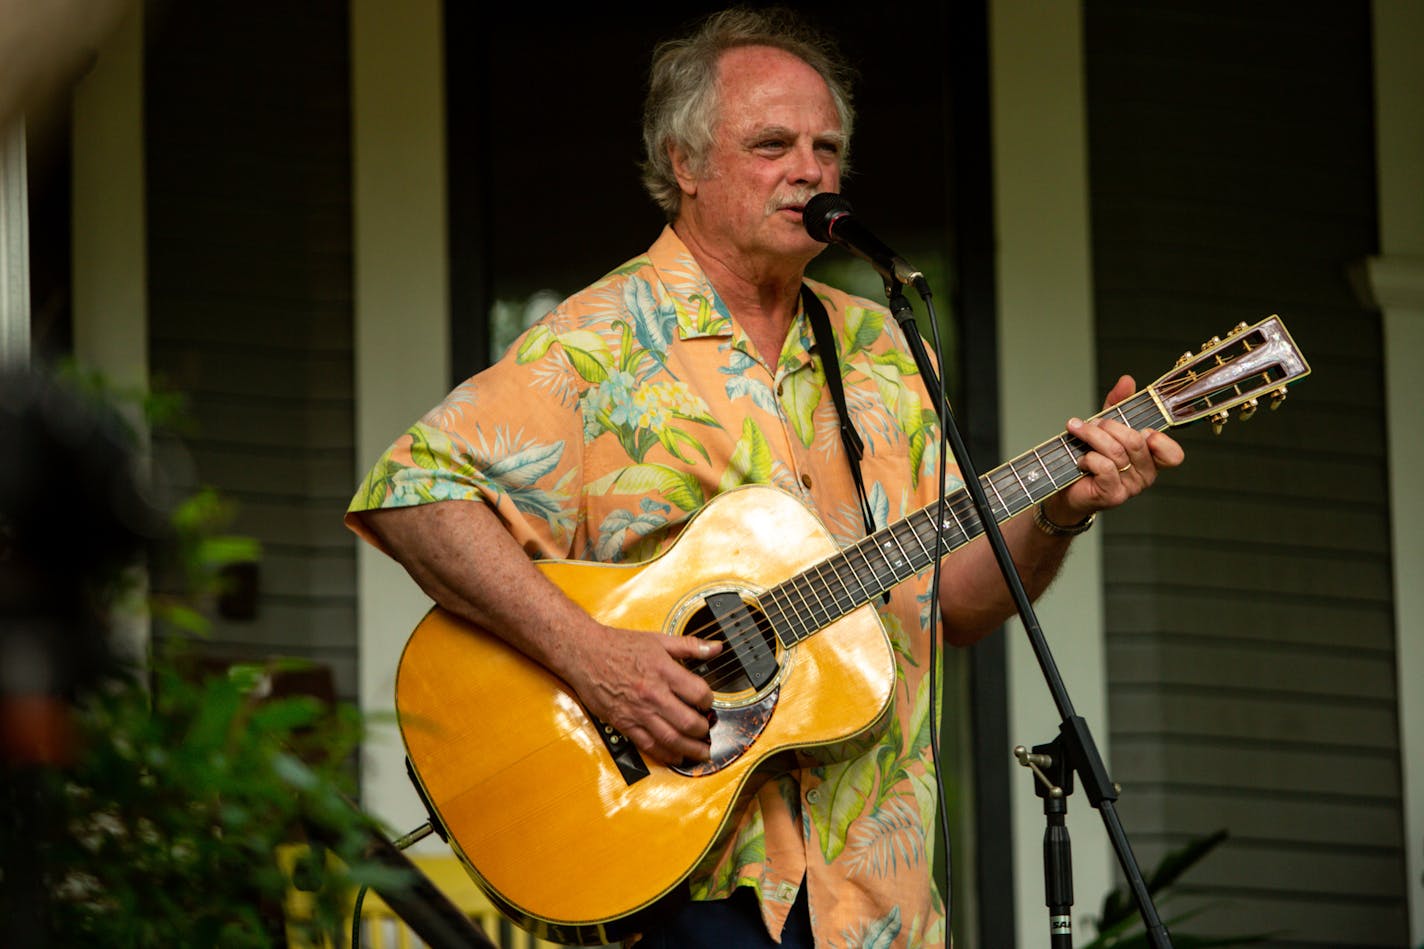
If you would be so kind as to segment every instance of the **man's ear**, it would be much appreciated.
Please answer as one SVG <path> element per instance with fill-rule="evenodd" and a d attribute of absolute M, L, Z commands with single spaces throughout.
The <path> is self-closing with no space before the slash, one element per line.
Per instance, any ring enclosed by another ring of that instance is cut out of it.
<path fill-rule="evenodd" d="M 694 173 L 691 159 L 685 148 L 677 144 L 668 144 L 668 153 L 674 173 L 683 194 L 688 197 L 696 197 L 699 176 Z"/>

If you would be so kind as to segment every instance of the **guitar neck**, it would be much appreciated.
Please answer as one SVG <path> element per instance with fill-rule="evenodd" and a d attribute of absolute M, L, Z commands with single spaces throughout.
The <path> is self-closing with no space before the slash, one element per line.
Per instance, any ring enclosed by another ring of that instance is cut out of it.
<path fill-rule="evenodd" d="M 890 589 L 982 534 L 985 529 L 966 487 L 960 488 L 943 499 L 942 531 L 938 529 L 940 502 L 931 504 L 896 523 L 876 531 L 832 557 L 767 591 L 758 600 L 784 646 L 796 644 L 848 613 L 884 595 Z M 1000 524 L 1083 477 L 1078 463 L 1091 449 L 1066 431 L 980 477 L 994 519 Z M 1167 427 L 1171 424 L 1149 390 L 1143 390 L 1094 418 L 1114 418 L 1135 429 Z"/>

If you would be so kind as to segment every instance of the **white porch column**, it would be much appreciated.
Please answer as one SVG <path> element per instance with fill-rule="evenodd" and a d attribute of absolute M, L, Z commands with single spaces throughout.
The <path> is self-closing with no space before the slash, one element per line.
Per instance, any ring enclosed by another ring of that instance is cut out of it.
<path fill-rule="evenodd" d="M 1418 55 L 1424 40 L 1424 4 L 1376 0 L 1373 5 L 1378 192 L 1381 256 L 1366 263 L 1368 290 L 1382 313 L 1394 580 L 1397 673 L 1406 866 L 1412 945 L 1424 943 L 1424 689 L 1424 592 L 1418 580 L 1424 573 L 1424 443 L 1419 434 L 1420 405 L 1424 403 L 1424 184 L 1424 127 L 1416 115 L 1424 96 L 1424 59 Z"/>
<path fill-rule="evenodd" d="M 354 297 L 357 473 L 359 477 L 406 427 L 443 397 L 448 388 L 448 263 L 446 229 L 445 133 L 442 6 L 437 0 L 392 4 L 376 0 L 353 0 L 351 7 Z M 355 538 L 358 548 L 360 702 L 368 713 L 393 709 L 395 669 L 405 640 L 430 603 L 400 567 Z M 364 750 L 362 766 L 363 807 L 403 833 L 425 820 L 425 812 L 405 775 L 403 746 L 393 724 L 377 725 Z"/>
<path fill-rule="evenodd" d="M 0 113 L 0 369 L 28 366 L 30 342 L 29 250 L 28 243 L 28 186 L 24 115 L 14 116 L 7 126 Z"/>
<path fill-rule="evenodd" d="M 999 370 L 1004 452 L 1010 458 L 1060 431 L 1069 415 L 1088 416 L 1100 407 L 1103 393 L 1094 391 L 1094 352 L 1081 4 L 993 0 L 990 11 L 995 206 L 998 240 Z M 1088 722 L 1106 761 L 1108 756 L 1100 534 L 1091 531 L 1075 541 L 1062 574 L 1036 609 L 1078 714 Z M 1020 946 L 1046 945 L 1049 933 L 1043 891 L 1042 845 L 1044 818 L 1028 772 L 1016 765 L 1005 747 L 1002 761 L 1012 772 L 1017 939 Z M 1022 628 L 1017 621 L 1009 625 L 1009 722 L 1011 742 L 1032 746 L 1055 738 L 1060 720 Z M 1077 924 L 1097 907 L 1112 881 L 1112 853 L 1098 814 L 1080 792 L 1070 799 L 1068 826 L 1072 835 L 1076 902 L 1075 935 L 1085 940 L 1091 935 Z M 980 840 L 981 848 L 1010 843 Z M 985 471 L 998 460 L 981 459 Z"/>

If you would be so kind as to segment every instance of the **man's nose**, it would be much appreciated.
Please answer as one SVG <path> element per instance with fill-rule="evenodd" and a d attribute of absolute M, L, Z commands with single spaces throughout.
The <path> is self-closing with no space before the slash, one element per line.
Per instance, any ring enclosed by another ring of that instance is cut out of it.
<path fill-rule="evenodd" d="M 793 151 L 794 162 L 791 172 L 791 180 L 793 184 L 814 186 L 819 185 L 825 171 L 813 144 L 808 142 L 797 146 Z"/>

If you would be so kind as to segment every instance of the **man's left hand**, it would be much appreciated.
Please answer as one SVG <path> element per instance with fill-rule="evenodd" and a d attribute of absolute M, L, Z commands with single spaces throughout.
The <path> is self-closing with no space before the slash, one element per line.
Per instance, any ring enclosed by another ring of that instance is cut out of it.
<path fill-rule="evenodd" d="M 1045 513 L 1052 522 L 1064 525 L 1077 524 L 1095 512 L 1115 507 L 1140 493 L 1154 483 L 1160 470 L 1177 466 L 1184 460 L 1184 451 L 1178 442 L 1164 433 L 1151 429 L 1135 430 L 1119 421 L 1107 417 L 1086 421 L 1074 418 L 1067 422 L 1067 431 L 1093 449 L 1081 459 L 1078 466 L 1086 476 L 1045 501 Z M 1137 387 L 1131 376 L 1122 376 L 1109 392 L 1102 407 L 1106 410 L 1134 393 Z"/>

